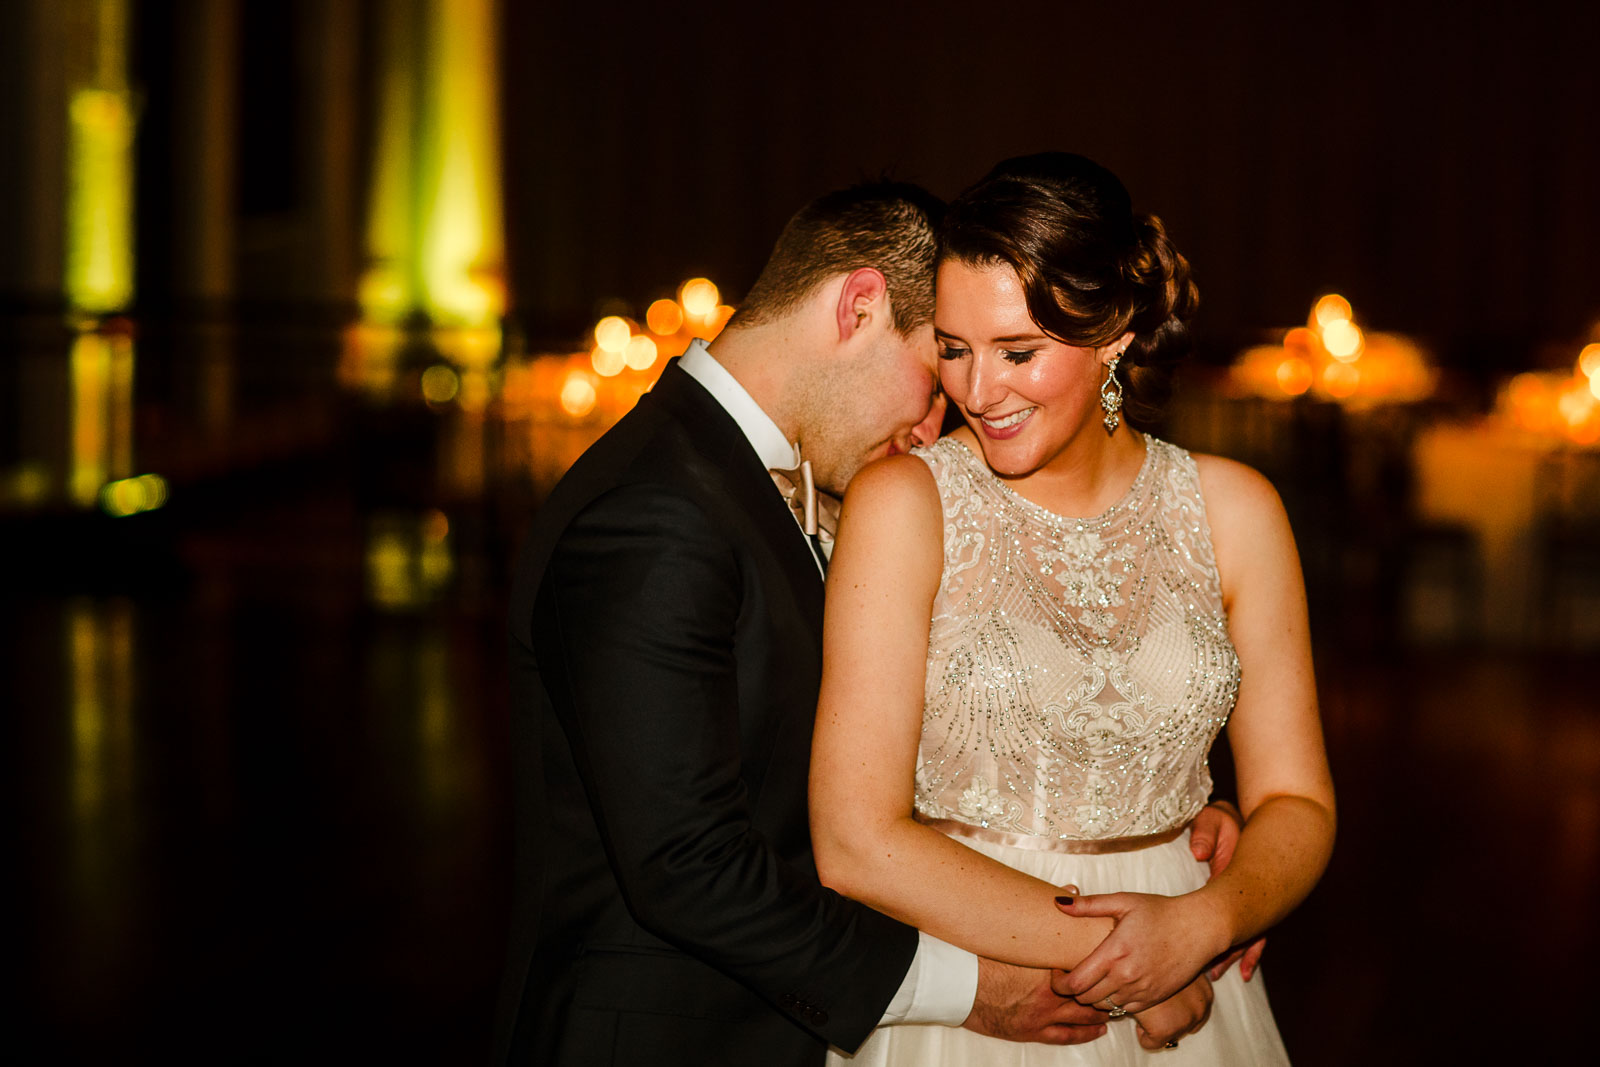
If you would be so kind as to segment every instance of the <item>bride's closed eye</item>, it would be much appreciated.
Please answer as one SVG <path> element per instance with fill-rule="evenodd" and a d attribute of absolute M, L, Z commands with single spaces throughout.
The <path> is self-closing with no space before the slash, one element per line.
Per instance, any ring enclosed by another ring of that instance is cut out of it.
<path fill-rule="evenodd" d="M 1038 350 L 1036 349 L 1028 350 L 1002 350 L 1000 354 L 1009 362 L 1020 365 L 1029 362 Z"/>
<path fill-rule="evenodd" d="M 948 344 L 941 344 L 939 352 L 940 359 L 948 361 L 959 359 L 968 354 L 968 350 L 960 347 Z"/>

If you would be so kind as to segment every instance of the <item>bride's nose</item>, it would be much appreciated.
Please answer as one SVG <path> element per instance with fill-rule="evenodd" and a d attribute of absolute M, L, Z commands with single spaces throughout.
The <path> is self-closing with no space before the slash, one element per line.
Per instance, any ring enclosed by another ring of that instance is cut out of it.
<path fill-rule="evenodd" d="M 996 357 L 974 353 L 968 363 L 967 393 L 965 407 L 976 413 L 982 413 L 1003 399 L 1005 392 L 1002 380 L 1004 370 L 998 365 Z"/>

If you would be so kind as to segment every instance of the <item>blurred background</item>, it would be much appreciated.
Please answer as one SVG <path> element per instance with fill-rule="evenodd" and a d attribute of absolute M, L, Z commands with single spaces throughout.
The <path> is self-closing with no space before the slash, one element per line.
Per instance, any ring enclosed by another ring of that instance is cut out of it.
<path fill-rule="evenodd" d="M 14 850 L 16 1045 L 43 1060 L 480 1062 L 485 1056 L 510 892 L 504 609 L 516 544 L 552 483 L 688 342 L 721 328 L 792 210 L 826 189 L 888 173 L 950 197 L 1002 157 L 1052 147 L 1084 152 L 1114 169 L 1192 259 L 1202 294 L 1197 353 L 1162 432 L 1182 445 L 1242 458 L 1275 480 L 1296 524 L 1311 594 L 1324 716 L 1342 807 L 1340 846 L 1317 894 L 1271 937 L 1264 973 L 1296 1063 L 1558 1062 L 1584 1046 L 1576 1011 L 1599 998 L 1600 700 L 1600 7 L 1573 4 L 1233 3 L 544 4 L 489 0 L 10 0 L 0 11 L 0 527 L 5 551 L 0 661 L 6 812 Z"/>

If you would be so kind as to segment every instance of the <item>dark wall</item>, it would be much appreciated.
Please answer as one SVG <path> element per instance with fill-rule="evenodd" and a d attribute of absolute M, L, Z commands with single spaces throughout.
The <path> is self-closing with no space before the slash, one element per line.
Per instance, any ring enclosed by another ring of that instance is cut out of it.
<path fill-rule="evenodd" d="M 1142 206 L 1163 215 L 1196 266 L 1206 304 L 1202 326 L 1214 337 L 1303 320 L 1313 296 L 1331 287 L 1347 293 L 1369 326 L 1417 331 L 1491 363 L 1525 361 L 1539 339 L 1577 338 L 1600 313 L 1600 59 L 1600 10 L 1594 5 L 1432 5 L 1406 0 L 1350 4 L 930 3 L 630 5 L 505 5 L 507 209 L 515 302 L 535 332 L 580 328 L 606 297 L 642 305 L 691 273 L 707 273 L 737 297 L 751 279 L 782 222 L 799 203 L 825 189 L 886 170 L 951 196 L 1000 157 L 1051 146 L 1083 151 L 1117 170 Z"/>

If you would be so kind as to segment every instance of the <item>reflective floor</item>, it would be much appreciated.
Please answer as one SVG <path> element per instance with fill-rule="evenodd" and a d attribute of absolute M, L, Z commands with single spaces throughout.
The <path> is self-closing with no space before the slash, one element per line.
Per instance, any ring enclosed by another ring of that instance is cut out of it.
<path fill-rule="evenodd" d="M 570 425 L 537 445 L 510 423 L 412 404 L 376 404 L 333 387 L 332 343 L 281 365 L 287 386 L 239 400 L 208 431 L 191 364 L 146 340 L 147 374 L 130 394 L 128 475 L 159 468 L 170 487 L 162 506 L 123 518 L 63 505 L 0 514 L 9 565 L 0 623 L 4 774 L 24 917 L 13 952 L 22 989 L 17 1047 L 45 1050 L 40 1061 L 480 1062 L 485 1054 L 510 885 L 503 611 L 510 558 L 561 449 L 579 448 L 591 430 Z M 1312 899 L 1271 937 L 1264 971 L 1295 1063 L 1563 1062 L 1585 1045 L 1578 1007 L 1600 999 L 1593 961 L 1600 952 L 1600 721 L 1593 654 L 1401 639 L 1371 611 L 1366 588 L 1328 577 L 1339 534 L 1288 491 L 1320 604 L 1319 674 L 1343 820 L 1334 865 Z"/>

